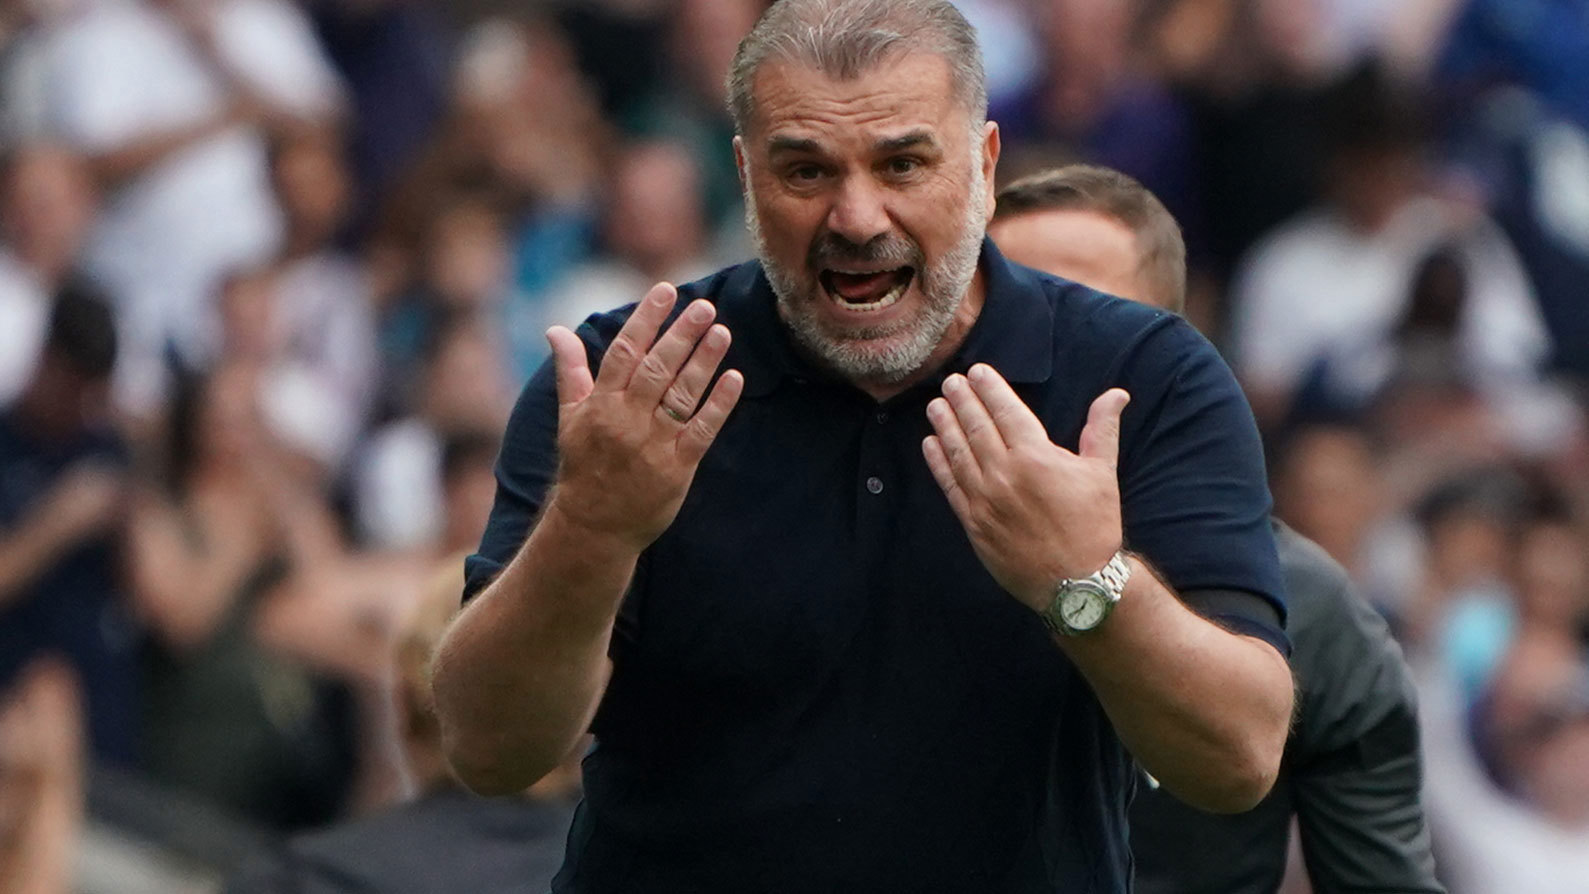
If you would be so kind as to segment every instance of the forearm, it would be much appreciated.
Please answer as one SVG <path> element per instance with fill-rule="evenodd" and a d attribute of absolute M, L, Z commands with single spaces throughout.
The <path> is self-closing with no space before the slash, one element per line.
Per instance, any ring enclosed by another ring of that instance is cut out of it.
<path fill-rule="evenodd" d="M 22 591 L 41 573 L 60 557 L 65 545 L 41 520 L 25 521 L 0 541 L 0 606 L 8 605 L 21 595 Z"/>
<path fill-rule="evenodd" d="M 631 546 L 583 528 L 558 510 L 555 497 L 523 546 L 501 575 L 469 604 L 452 625 L 439 648 L 433 671 L 433 690 L 447 758 L 463 783 L 484 794 L 504 794 L 523 790 L 558 765 L 587 728 L 610 675 L 607 652 L 617 608 L 633 574 L 638 555 Z"/>
<path fill-rule="evenodd" d="M 114 189 L 178 152 L 242 122 L 242 117 L 234 111 L 228 110 L 204 121 L 144 138 L 122 147 L 89 158 L 89 168 L 103 189 Z"/>
<path fill-rule="evenodd" d="M 1089 681 L 1122 740 L 1141 765 L 1175 795 L 1193 806 L 1216 812 L 1238 812 L 1250 808 L 1268 792 L 1277 775 L 1291 717 L 1293 686 L 1288 663 L 1273 647 L 1259 640 L 1231 633 L 1191 611 L 1138 560 L 1132 559 L 1132 575 L 1125 593 L 1109 620 L 1092 633 L 1062 640 L 1061 645 Z"/>

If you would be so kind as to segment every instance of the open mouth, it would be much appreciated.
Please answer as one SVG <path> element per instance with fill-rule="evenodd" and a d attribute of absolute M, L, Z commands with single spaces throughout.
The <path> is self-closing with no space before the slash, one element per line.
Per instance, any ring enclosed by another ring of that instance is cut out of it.
<path fill-rule="evenodd" d="M 831 299 L 848 310 L 861 312 L 882 310 L 896 303 L 908 288 L 914 278 L 914 268 L 908 267 L 870 271 L 856 270 L 824 269 L 819 276 L 822 287 Z"/>

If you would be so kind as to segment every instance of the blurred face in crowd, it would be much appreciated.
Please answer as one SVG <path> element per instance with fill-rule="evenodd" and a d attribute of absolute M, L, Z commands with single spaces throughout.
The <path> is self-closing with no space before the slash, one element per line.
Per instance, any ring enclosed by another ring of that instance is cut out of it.
<path fill-rule="evenodd" d="M 476 429 L 497 430 L 505 423 L 512 399 L 512 387 L 506 376 L 508 365 L 499 348 L 499 343 L 482 323 L 455 326 L 444 336 L 425 372 L 423 404 L 425 414 L 438 428 L 468 430 Z"/>
<path fill-rule="evenodd" d="M 1527 621 L 1560 629 L 1574 629 L 1580 624 L 1589 608 L 1589 558 L 1585 554 L 1586 543 L 1576 528 L 1560 523 L 1533 524 L 1524 532 L 1518 552 L 1518 595 L 1520 611 Z"/>
<path fill-rule="evenodd" d="M 1158 304 L 1152 298 L 1154 290 L 1141 274 L 1140 254 L 1135 233 L 1123 223 L 1108 215 L 1094 211 L 1069 209 L 1026 212 L 999 219 L 989 226 L 989 233 L 1008 260 L 1086 285 L 1103 292 L 1143 303 Z"/>
<path fill-rule="evenodd" d="M 1319 426 L 1298 434 L 1276 467 L 1273 486 L 1277 515 L 1284 518 L 1300 532 L 1321 544 L 1335 559 L 1350 568 L 1356 563 L 1360 539 L 1380 512 L 1379 489 L 1372 450 L 1366 437 L 1354 429 Z"/>
<path fill-rule="evenodd" d="M 623 154 L 614 173 L 606 236 L 613 251 L 653 279 L 666 279 L 674 267 L 701 254 L 705 233 L 699 172 L 691 155 L 681 146 L 659 143 L 634 147 Z"/>
<path fill-rule="evenodd" d="M 287 218 L 292 242 L 301 250 L 317 247 L 332 239 L 343 222 L 350 202 L 351 185 L 337 145 L 331 139 L 321 136 L 305 136 L 292 141 L 281 149 L 275 160 L 273 176 L 278 199 Z"/>
<path fill-rule="evenodd" d="M 799 345 L 837 373 L 859 383 L 896 384 L 925 368 L 971 292 L 967 307 L 974 318 L 981 292 L 972 293 L 983 234 L 993 207 L 992 181 L 999 148 L 996 126 L 975 127 L 971 113 L 955 98 L 948 61 L 935 54 L 905 52 L 850 80 L 836 80 L 806 66 L 774 60 L 763 65 L 752 82 L 756 113 L 734 145 L 746 192 L 747 222 L 778 300 L 779 312 Z"/>
<path fill-rule="evenodd" d="M 1589 682 L 1575 648 L 1555 648 L 1542 639 L 1525 637 L 1516 642 L 1497 675 L 1480 716 L 1481 728 L 1504 782 L 1544 817 L 1570 829 L 1589 823 L 1589 758 Z"/>
<path fill-rule="evenodd" d="M 446 305 L 456 308 L 479 308 L 493 303 L 502 297 L 509 277 L 510 251 L 499 220 L 491 209 L 478 202 L 461 202 L 442 212 L 433 223 L 426 251 L 427 259 L 426 275 L 429 286 Z"/>
<path fill-rule="evenodd" d="M 88 174 L 78 159 L 66 151 L 41 147 L 19 151 L 6 173 L 0 219 L 5 239 L 17 256 L 49 282 L 66 274 L 93 219 L 95 208 L 95 196 Z"/>

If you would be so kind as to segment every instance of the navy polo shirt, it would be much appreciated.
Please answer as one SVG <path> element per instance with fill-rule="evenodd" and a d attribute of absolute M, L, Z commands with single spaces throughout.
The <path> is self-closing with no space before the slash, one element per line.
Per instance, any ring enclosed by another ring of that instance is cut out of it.
<path fill-rule="evenodd" d="M 1001 590 L 980 562 L 922 458 L 927 406 L 947 373 L 987 361 L 1010 381 L 1059 443 L 1075 450 L 1090 402 L 1112 385 L 1134 395 L 1123 419 L 1120 469 L 1126 540 L 1179 591 L 1228 591 L 1259 596 L 1228 600 L 1229 621 L 1285 645 L 1277 624 L 1282 592 L 1259 442 L 1252 416 L 1230 373 L 1211 346 L 1179 318 L 1011 264 L 984 242 L 986 303 L 962 350 L 937 377 L 882 404 L 804 363 L 790 347 L 759 263 L 741 265 L 680 289 L 678 308 L 701 296 L 712 300 L 735 339 L 725 367 L 744 371 L 746 393 L 703 462 L 676 521 L 642 556 L 611 641 L 614 674 L 593 723 L 597 744 L 585 763 L 585 793 L 555 892 L 856 891 L 1123 892 L 1131 885 L 1126 813 L 1133 777 L 1131 762 L 1089 687 L 1032 611 Z M 481 589 L 521 546 L 556 469 L 554 371 L 546 366 L 527 385 L 510 422 L 498 468 L 499 492 L 480 551 L 468 562 L 468 594 Z M 595 317 L 579 328 L 595 361 L 633 308 Z"/>

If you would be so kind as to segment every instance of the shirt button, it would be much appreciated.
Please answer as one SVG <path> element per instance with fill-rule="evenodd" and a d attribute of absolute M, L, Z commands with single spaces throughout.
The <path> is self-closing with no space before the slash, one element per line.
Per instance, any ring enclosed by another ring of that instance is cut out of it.
<path fill-rule="evenodd" d="M 878 477 L 874 476 L 868 478 L 866 482 L 866 487 L 869 492 L 874 495 L 880 494 L 884 488 L 883 482 Z"/>
<path fill-rule="evenodd" d="M 885 410 L 879 410 L 875 416 L 876 422 L 881 425 L 886 424 L 889 418 L 889 413 Z"/>

